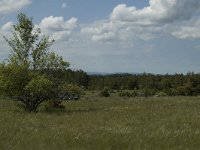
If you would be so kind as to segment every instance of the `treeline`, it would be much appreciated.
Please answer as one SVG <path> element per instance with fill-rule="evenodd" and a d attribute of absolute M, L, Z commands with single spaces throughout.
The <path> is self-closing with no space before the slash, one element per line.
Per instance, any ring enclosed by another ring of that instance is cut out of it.
<path fill-rule="evenodd" d="M 170 75 L 168 74 L 164 75 L 160 75 L 148 74 L 144 73 L 142 74 L 137 74 L 133 75 L 129 74 L 116 74 L 103 76 L 97 75 L 90 76 L 89 79 L 88 88 L 94 90 L 100 90 L 106 87 L 110 88 L 112 90 L 135 90 L 138 94 L 153 95 L 160 95 L 158 94 L 165 95 L 174 96 L 178 95 L 191 96 L 195 96 L 200 94 L 200 74 L 189 73 L 186 75 L 180 74 Z"/>
<path fill-rule="evenodd" d="M 64 82 L 64 83 L 73 84 L 84 88 L 87 89 L 89 84 L 89 77 L 86 72 L 85 72 L 81 70 L 65 69 L 67 70 L 58 69 L 54 70 L 50 69 L 44 69 L 37 72 L 40 74 L 44 74 L 52 81 L 57 82 L 55 83 L 60 84 Z"/>
<path fill-rule="evenodd" d="M 195 96 L 200 94 L 200 74 L 189 73 L 185 75 L 183 74 L 178 74 L 170 75 L 168 74 L 164 75 L 146 74 L 148 73 L 138 74 L 123 74 L 101 75 L 87 75 L 87 73 L 81 70 L 71 70 L 69 69 L 62 73 L 58 71 L 50 74 L 52 74 L 56 75 L 52 78 L 56 78 L 62 81 L 63 81 L 81 86 L 88 90 L 96 90 L 100 91 L 106 88 L 110 90 L 125 91 L 135 91 L 137 95 L 145 95 L 149 96 L 154 95 L 163 95 L 174 96 L 178 95 L 189 96 Z"/>

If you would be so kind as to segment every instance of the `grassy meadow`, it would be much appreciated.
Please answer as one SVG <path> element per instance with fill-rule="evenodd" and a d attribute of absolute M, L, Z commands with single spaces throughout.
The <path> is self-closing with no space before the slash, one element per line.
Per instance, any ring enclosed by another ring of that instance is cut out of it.
<path fill-rule="evenodd" d="M 180 150 L 187 149 L 196 150 L 200 149 L 200 97 L 163 97 L 141 98 L 121 98 L 116 96 L 112 96 L 108 98 L 103 98 L 95 96 L 83 99 L 79 101 L 67 101 L 63 103 L 66 107 L 65 111 L 46 112 L 40 111 L 37 113 L 28 113 L 21 110 L 11 101 L 4 98 L 0 98 L 0 150 L 37 150 L 41 149 L 50 150 L 64 150 L 69 149 L 76 150 L 123 150 L 130 149 L 143 150 L 147 149 L 158 150 Z"/>

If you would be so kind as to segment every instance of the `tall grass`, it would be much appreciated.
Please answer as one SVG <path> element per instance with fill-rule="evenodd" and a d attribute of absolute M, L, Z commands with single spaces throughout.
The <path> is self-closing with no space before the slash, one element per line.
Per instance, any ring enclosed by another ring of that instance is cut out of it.
<path fill-rule="evenodd" d="M 5 150 L 13 149 L 20 150 L 36 150 L 41 149 L 56 150 L 77 149 L 86 150 L 90 149 L 94 150 L 111 149 L 118 150 L 131 149 L 146 149 L 159 150 L 164 149 L 168 150 L 174 149 L 178 150 L 187 149 L 200 149 L 200 97 L 176 97 L 154 98 L 145 98 L 121 99 L 116 97 L 102 98 L 95 97 L 89 100 L 85 100 L 65 102 L 66 110 L 61 112 L 56 112 L 46 113 L 41 111 L 37 113 L 27 113 L 20 110 L 16 107 L 12 101 L 3 99 L 0 100 L 0 149 Z"/>

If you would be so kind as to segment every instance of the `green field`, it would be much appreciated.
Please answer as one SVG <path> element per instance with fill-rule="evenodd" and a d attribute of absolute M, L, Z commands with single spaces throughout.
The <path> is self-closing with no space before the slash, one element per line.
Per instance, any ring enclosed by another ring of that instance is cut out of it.
<path fill-rule="evenodd" d="M 68 149 L 95 150 L 118 149 L 123 150 L 130 149 L 143 150 L 147 149 L 158 150 L 164 149 L 168 150 L 179 149 L 181 150 L 186 149 L 196 150 L 200 149 L 200 97 L 174 97 L 152 98 L 141 98 L 123 99 L 118 97 L 104 98 L 97 97 L 93 97 L 88 99 L 83 99 L 79 101 L 73 101 L 63 102 L 67 109 L 64 111 L 51 112 L 26 113 L 17 108 L 12 101 L 1 98 L 0 103 L 0 150 L 7 150 L 14 149 L 21 150 L 51 150 Z"/>

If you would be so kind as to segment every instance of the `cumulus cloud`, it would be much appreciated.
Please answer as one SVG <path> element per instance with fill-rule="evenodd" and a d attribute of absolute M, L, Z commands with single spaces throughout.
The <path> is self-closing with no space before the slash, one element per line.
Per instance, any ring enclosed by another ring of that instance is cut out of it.
<path fill-rule="evenodd" d="M 58 17 L 51 16 L 43 19 L 40 24 L 35 26 L 41 28 L 42 32 L 49 35 L 56 40 L 62 40 L 66 41 L 69 40 L 73 30 L 77 27 L 77 23 L 78 19 L 73 17 L 70 19 L 65 21 L 63 17 L 62 16 Z"/>
<path fill-rule="evenodd" d="M 77 26 L 77 23 L 78 19 L 72 17 L 72 18 L 68 20 L 64 20 L 64 18 L 62 17 L 55 17 L 51 16 L 43 19 L 39 24 L 35 25 L 35 29 L 38 28 L 40 28 L 42 32 L 42 34 L 46 35 L 50 35 L 49 36 L 57 41 L 61 40 L 62 41 L 69 41 L 71 37 L 73 32 Z M 1 35 L 6 35 L 6 36 L 11 34 L 12 28 L 14 23 L 10 21 L 6 23 L 0 27 L 0 31 Z"/>
<path fill-rule="evenodd" d="M 131 23 L 127 23 L 116 21 L 101 21 L 103 22 L 94 23 L 91 25 L 82 27 L 81 32 L 81 33 L 85 34 L 90 35 L 92 40 L 95 41 L 103 41 L 101 42 L 110 41 L 117 41 L 115 42 L 124 41 L 128 41 L 128 39 L 131 43 L 133 39 L 138 38 L 144 40 L 148 40 L 154 38 L 154 32 L 158 32 L 159 28 L 156 29 L 148 27 L 144 28 L 139 26 L 135 26 Z"/>
<path fill-rule="evenodd" d="M 2 15 L 10 13 L 18 10 L 30 4 L 31 4 L 31 0 L 0 0 L 0 15 Z"/>
<path fill-rule="evenodd" d="M 92 40 L 96 41 L 117 40 L 124 40 L 138 38 L 144 40 L 148 40 L 154 38 L 163 32 L 167 31 L 170 35 L 173 30 L 172 26 L 176 26 L 178 22 L 188 21 L 192 18 L 199 13 L 200 1 L 194 0 L 149 0 L 149 6 L 139 9 L 133 6 L 128 6 L 125 4 L 120 4 L 115 7 L 110 15 L 108 19 L 97 22 L 87 25 L 83 26 L 81 30 L 82 33 L 90 35 Z M 179 33 L 175 33 L 171 35 L 175 35 Z"/>
<path fill-rule="evenodd" d="M 180 26 L 177 30 L 178 31 L 175 31 L 171 34 L 177 38 L 182 39 L 195 39 L 200 38 L 200 18 L 193 20 L 189 22 L 185 25 Z"/>
<path fill-rule="evenodd" d="M 150 0 L 149 2 L 149 6 L 142 9 L 137 9 L 135 6 L 129 7 L 125 4 L 121 4 L 115 7 L 113 10 L 112 14 L 110 15 L 110 19 L 113 20 L 123 21 L 134 22 L 139 25 L 151 25 L 163 23 L 170 23 L 175 21 L 189 19 L 193 14 L 199 10 L 200 5 L 200 1 L 194 0 Z"/>
<path fill-rule="evenodd" d="M 81 33 L 86 34 L 90 34 L 93 41 L 109 41 L 111 39 L 115 38 L 117 36 L 117 32 L 116 32 L 119 26 L 121 26 L 121 25 L 116 23 L 115 25 L 113 22 L 105 21 L 99 21 L 101 22 L 96 22 L 91 25 L 82 27 L 81 32 Z"/>

